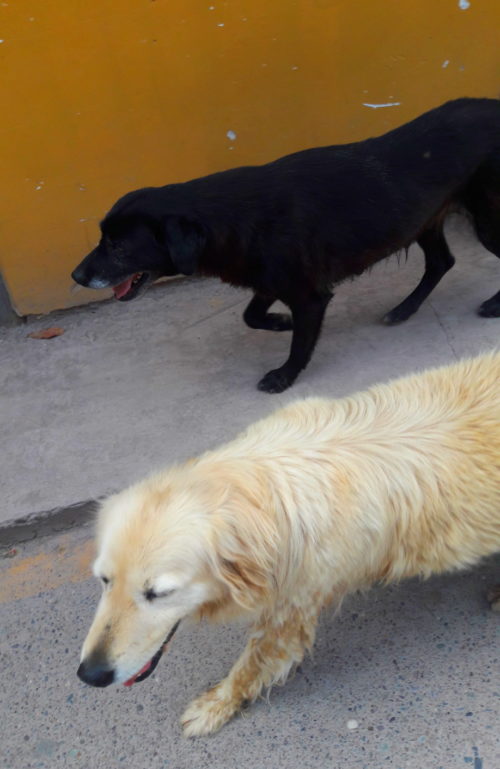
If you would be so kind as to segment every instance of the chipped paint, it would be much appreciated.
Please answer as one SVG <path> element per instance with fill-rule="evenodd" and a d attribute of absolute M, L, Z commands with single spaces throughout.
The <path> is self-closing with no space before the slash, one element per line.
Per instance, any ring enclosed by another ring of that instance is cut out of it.
<path fill-rule="evenodd" d="M 469 0 L 459 0 L 458 5 L 461 10 L 466 10 L 470 7 L 470 3 Z"/>
<path fill-rule="evenodd" d="M 374 109 L 390 107 L 396 106 L 400 106 L 401 102 L 390 102 L 386 103 L 381 103 L 377 104 L 373 103 L 363 103 L 363 106 L 368 107 Z"/>
<path fill-rule="evenodd" d="M 236 140 L 237 136 L 236 132 L 235 132 L 232 130 L 228 130 L 226 134 L 227 138 L 231 140 L 232 141 Z"/>
<path fill-rule="evenodd" d="M 442 68 L 447 68 L 450 62 L 448 61 L 450 60 L 445 60 L 442 64 Z"/>

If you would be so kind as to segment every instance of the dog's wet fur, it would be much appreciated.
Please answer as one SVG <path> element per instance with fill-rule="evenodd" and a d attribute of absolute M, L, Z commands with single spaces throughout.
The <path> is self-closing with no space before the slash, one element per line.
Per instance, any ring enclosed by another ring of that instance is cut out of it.
<path fill-rule="evenodd" d="M 334 286 L 347 278 L 359 275 L 378 261 L 417 242 L 425 253 L 425 271 L 421 282 L 405 300 L 385 316 L 385 323 L 403 322 L 415 312 L 455 261 L 443 234 L 444 219 L 451 210 L 464 209 L 471 216 L 479 241 L 491 252 L 500 258 L 500 100 L 463 98 L 445 104 L 384 135 L 356 143 L 303 150 L 262 166 L 241 167 L 182 183 L 130 191 L 115 204 L 101 223 L 102 237 L 98 245 L 73 272 L 74 281 L 90 288 L 115 287 L 116 296 L 125 302 L 139 295 L 153 279 L 177 274 L 215 276 L 233 285 L 253 289 L 254 295 L 242 317 L 251 328 L 293 332 L 289 357 L 283 365 L 265 374 L 258 388 L 269 393 L 285 391 L 310 360 Z M 478 312 L 485 317 L 500 317 L 500 291 L 482 304 Z M 291 316 L 267 311 L 279 299 L 291 309 Z"/>

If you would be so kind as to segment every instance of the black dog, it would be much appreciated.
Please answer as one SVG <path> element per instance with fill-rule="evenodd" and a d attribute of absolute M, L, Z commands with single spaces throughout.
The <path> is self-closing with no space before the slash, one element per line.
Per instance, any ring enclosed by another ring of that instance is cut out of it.
<path fill-rule="evenodd" d="M 136 297 L 152 281 L 161 276 L 179 274 L 216 276 L 234 285 L 252 288 L 254 295 L 243 315 L 245 322 L 252 328 L 293 332 L 290 356 L 280 368 L 270 371 L 259 383 L 259 390 L 278 393 L 289 387 L 311 358 L 334 284 L 359 274 L 378 261 L 416 241 L 425 253 L 425 274 L 416 289 L 384 318 L 388 324 L 403 321 L 413 314 L 455 262 L 443 235 L 443 219 L 452 208 L 464 207 L 472 216 L 479 241 L 490 251 L 500 258 L 500 101 L 489 99 L 458 99 L 441 106 L 380 137 L 356 143 L 304 150 L 259 167 L 241 167 L 183 183 L 134 191 L 117 201 L 101 224 L 102 240 L 73 272 L 74 281 L 92 288 L 114 287 L 115 296 L 123 302 Z M 479 313 L 487 317 L 500 317 L 500 291 L 480 306 Z M 291 316 L 267 312 L 277 298 L 291 308 Z"/>

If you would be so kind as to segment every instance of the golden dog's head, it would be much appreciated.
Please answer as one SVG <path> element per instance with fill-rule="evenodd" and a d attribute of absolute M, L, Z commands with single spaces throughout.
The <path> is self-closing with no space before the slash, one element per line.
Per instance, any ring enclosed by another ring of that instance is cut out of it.
<path fill-rule="evenodd" d="M 234 482 L 229 469 L 197 467 L 192 464 L 158 475 L 109 498 L 100 509 L 97 528 L 97 557 L 94 564 L 94 574 L 103 583 L 103 593 L 93 622 L 83 646 L 78 674 L 83 681 L 94 686 L 106 686 L 114 682 L 130 685 L 147 677 L 152 673 L 181 620 L 190 616 L 214 616 L 255 610 L 270 594 L 271 577 L 275 532 L 256 503 L 255 495 L 244 482 Z"/>

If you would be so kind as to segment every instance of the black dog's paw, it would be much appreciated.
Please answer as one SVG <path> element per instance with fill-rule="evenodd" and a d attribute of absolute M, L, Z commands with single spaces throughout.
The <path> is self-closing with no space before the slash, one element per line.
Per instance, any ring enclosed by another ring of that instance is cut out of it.
<path fill-rule="evenodd" d="M 258 317 L 253 317 L 246 314 L 243 317 L 245 322 L 250 328 L 263 330 L 280 331 L 288 331 L 293 329 L 293 322 L 290 315 L 277 313 L 267 313 L 266 315 Z"/>
<path fill-rule="evenodd" d="M 280 393 L 287 389 L 293 382 L 295 378 L 281 369 L 277 369 L 269 372 L 261 379 L 257 386 L 260 391 L 271 393 Z"/>
<path fill-rule="evenodd" d="M 401 305 L 396 307 L 388 313 L 383 317 L 383 323 L 387 325 L 394 325 L 405 321 L 414 313 L 413 309 L 406 308 Z"/>
<path fill-rule="evenodd" d="M 492 610 L 495 611 L 500 612 L 500 583 L 490 588 L 487 593 L 487 599 L 489 603 Z"/>
<path fill-rule="evenodd" d="M 478 315 L 482 317 L 500 317 L 500 300 L 496 296 L 491 299 L 486 301 L 479 307 L 478 311 Z"/>
<path fill-rule="evenodd" d="M 267 329 L 274 331 L 288 331 L 293 329 L 293 322 L 291 316 L 286 314 L 276 313 L 269 313 L 266 315 Z"/>

